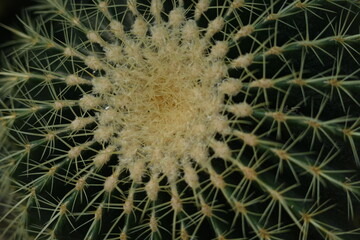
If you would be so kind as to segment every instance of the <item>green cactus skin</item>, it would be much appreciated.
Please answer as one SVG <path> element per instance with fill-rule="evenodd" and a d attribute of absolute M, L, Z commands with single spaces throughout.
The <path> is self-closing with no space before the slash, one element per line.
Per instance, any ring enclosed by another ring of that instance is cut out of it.
<path fill-rule="evenodd" d="M 39 0 L 22 22 L 23 30 L 5 27 L 19 36 L 3 52 L 3 62 L 0 74 L 0 112 L 1 236 L 6 239 L 56 239 L 60 240 L 131 239 L 218 239 L 304 240 L 323 239 L 334 240 L 359 238 L 359 198 L 360 94 L 360 2 L 353 0 L 296 0 L 292 1 L 260 0 L 201 0 L 197 1 L 155 0 L 87 0 Z"/>

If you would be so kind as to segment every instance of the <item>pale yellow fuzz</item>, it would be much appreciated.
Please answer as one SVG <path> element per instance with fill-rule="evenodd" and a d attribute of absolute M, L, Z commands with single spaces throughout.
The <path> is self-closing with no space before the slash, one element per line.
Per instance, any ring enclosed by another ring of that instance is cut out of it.
<path fill-rule="evenodd" d="M 286 151 L 287 150 L 277 149 L 271 149 L 271 151 L 275 153 L 279 158 L 279 159 L 284 160 L 289 160 L 290 156 Z"/>
<path fill-rule="evenodd" d="M 223 142 L 218 141 L 214 141 L 211 143 L 211 147 L 213 148 L 216 157 L 219 157 L 226 160 L 231 158 L 231 151 L 227 144 Z"/>
<path fill-rule="evenodd" d="M 81 22 L 79 18 L 75 17 L 71 19 L 71 23 L 75 26 L 81 26 Z"/>
<path fill-rule="evenodd" d="M 210 128 L 213 132 L 217 132 L 223 134 L 223 135 L 227 135 L 231 133 L 231 128 L 229 125 L 229 123 L 226 117 L 219 115 L 218 117 L 214 117 L 211 121 Z"/>
<path fill-rule="evenodd" d="M 222 78 L 226 76 L 228 68 L 227 67 L 222 61 L 214 61 L 204 74 L 203 78 L 208 82 L 219 82 Z"/>
<path fill-rule="evenodd" d="M 195 137 L 196 136 L 204 136 L 206 133 L 207 129 L 205 124 L 202 124 L 200 123 L 192 127 L 192 131 Z"/>
<path fill-rule="evenodd" d="M 180 233 L 180 240 L 189 240 L 190 238 L 190 237 L 185 228 L 181 228 Z"/>
<path fill-rule="evenodd" d="M 218 16 L 208 24 L 207 31 L 205 35 L 205 38 L 209 38 L 213 36 L 216 33 L 221 31 L 224 26 L 225 22 L 223 17 Z"/>
<path fill-rule="evenodd" d="M 109 142 L 109 141 L 112 137 L 113 133 L 115 132 L 115 128 L 112 126 L 99 126 L 94 132 L 94 140 L 100 143 L 105 143 Z"/>
<path fill-rule="evenodd" d="M 60 206 L 59 211 L 60 215 L 63 215 L 67 213 L 68 211 L 67 207 L 68 201 L 66 202 Z"/>
<path fill-rule="evenodd" d="M 58 111 L 59 110 L 60 110 L 65 107 L 67 106 L 66 103 L 59 101 L 55 101 L 53 104 L 53 108 Z"/>
<path fill-rule="evenodd" d="M 111 176 L 107 177 L 107 178 L 104 183 L 104 191 L 109 192 L 109 193 L 113 191 L 117 185 L 118 179 L 118 174 L 116 173 L 112 174 Z"/>
<path fill-rule="evenodd" d="M 132 163 L 128 166 L 130 173 L 130 177 L 134 182 L 139 183 L 140 183 L 144 174 L 145 170 L 145 166 L 144 162 L 139 161 L 135 161 L 137 162 Z"/>
<path fill-rule="evenodd" d="M 104 77 L 100 77 L 92 79 L 93 91 L 95 93 L 103 94 L 107 94 L 111 93 L 113 87 L 109 79 Z"/>
<path fill-rule="evenodd" d="M 127 234 L 124 232 L 123 231 L 120 235 L 119 239 L 122 240 L 127 240 L 128 238 L 127 239 Z"/>
<path fill-rule="evenodd" d="M 244 6 L 245 4 L 245 0 L 233 0 L 232 4 L 230 5 L 234 8 L 239 8 Z"/>
<path fill-rule="evenodd" d="M 125 214 L 130 214 L 132 211 L 134 206 L 133 203 L 133 194 L 130 192 L 128 196 L 123 205 L 123 210 Z"/>
<path fill-rule="evenodd" d="M 83 149 L 83 147 L 81 146 L 77 146 L 72 148 L 68 151 L 68 156 L 70 159 L 74 159 L 80 156 L 81 152 Z"/>
<path fill-rule="evenodd" d="M 89 31 L 87 34 L 87 37 L 90 42 L 95 43 L 102 44 L 104 41 L 103 40 L 97 32 L 93 31 Z"/>
<path fill-rule="evenodd" d="M 65 79 L 66 84 L 70 86 L 73 86 L 83 84 L 88 84 L 91 82 L 89 81 L 88 81 L 78 76 L 71 74 L 72 75 L 68 75 Z"/>
<path fill-rule="evenodd" d="M 88 56 L 84 59 L 84 63 L 90 68 L 94 70 L 100 70 L 104 68 L 104 64 L 102 63 L 100 59 L 94 56 Z"/>
<path fill-rule="evenodd" d="M 219 87 L 219 93 L 223 94 L 227 94 L 228 95 L 233 96 L 239 93 L 243 86 L 243 85 L 240 80 L 233 78 L 226 79 L 228 80 L 223 81 Z"/>
<path fill-rule="evenodd" d="M 249 104 L 245 102 L 243 102 L 241 103 L 235 104 L 227 106 L 227 110 L 232 113 L 236 116 L 240 118 L 245 117 L 251 116 L 253 112 L 252 106 Z"/>
<path fill-rule="evenodd" d="M 255 135 L 251 133 L 246 133 L 239 131 L 235 130 L 237 131 L 234 131 L 234 135 L 238 137 L 242 140 L 243 140 L 244 143 L 250 146 L 256 146 L 258 143 L 258 137 Z"/>
<path fill-rule="evenodd" d="M 198 188 L 200 184 L 199 183 L 199 178 L 196 172 L 191 165 L 186 165 L 183 170 L 184 170 L 184 179 L 187 184 L 193 189 L 194 189 Z"/>
<path fill-rule="evenodd" d="M 208 206 L 210 205 L 203 203 L 205 204 L 202 204 L 201 208 L 201 212 L 204 216 L 209 217 L 213 216 L 212 215 L 212 210 L 211 206 Z"/>
<path fill-rule="evenodd" d="M 86 185 L 86 178 L 84 177 L 80 178 L 79 178 L 76 183 L 75 185 L 75 189 L 78 191 L 82 191 Z"/>
<path fill-rule="evenodd" d="M 253 33 L 254 29 L 255 28 L 251 25 L 248 25 L 241 27 L 241 29 L 236 33 L 234 37 L 236 41 L 237 40 L 240 38 L 248 36 Z"/>
<path fill-rule="evenodd" d="M 114 20 L 110 21 L 108 34 L 117 42 L 107 43 L 98 30 L 87 31 L 88 42 L 100 44 L 104 51 L 104 56 L 92 55 L 82 57 L 86 66 L 92 70 L 95 75 L 91 81 L 87 81 L 92 87 L 92 91 L 83 95 L 78 104 L 84 112 L 95 112 L 93 117 L 77 117 L 68 127 L 73 131 L 83 130 L 88 124 L 94 123 L 93 140 L 106 147 L 93 157 L 94 168 L 102 168 L 115 154 L 119 164 L 128 169 L 132 182 L 145 184 L 144 189 L 149 200 L 156 201 L 160 189 L 159 180 L 163 176 L 170 185 L 177 183 L 179 177 L 182 173 L 186 182 L 192 189 L 197 189 L 200 185 L 198 176 L 193 164 L 206 169 L 211 159 L 209 155 L 210 147 L 215 151 L 214 156 L 227 160 L 231 160 L 231 150 L 226 142 L 214 140 L 217 135 L 232 135 L 232 124 L 224 112 L 229 110 L 225 101 L 227 95 L 233 96 L 239 93 L 243 86 L 240 79 L 229 78 L 229 68 L 245 68 L 253 62 L 252 54 L 245 54 L 232 61 L 226 57 L 233 39 L 214 41 L 213 36 L 222 31 L 227 21 L 223 16 L 209 20 L 208 28 L 200 30 L 195 20 L 186 18 L 186 11 L 181 3 L 175 8 L 169 11 L 167 21 L 162 18 L 164 8 L 162 0 L 152 1 L 148 17 L 139 13 L 137 0 L 127 0 L 128 14 L 134 19 L 129 29 L 125 29 L 122 23 Z M 104 191 L 110 193 L 118 186 L 118 175 L 111 175 L 104 180 Z M 195 19 L 199 18 L 210 6 L 210 1 L 200 0 L 195 7 Z M 210 179 L 217 188 L 224 188 L 225 183 L 221 176 L 213 173 Z M 181 211 L 182 201 L 178 195 L 173 195 L 171 202 L 174 210 Z M 67 76 L 67 83 L 73 85 L 83 83 L 85 79 L 75 76 Z M 68 152 L 69 158 L 78 158 L 81 153 L 81 148 L 74 148 Z M 109 14 L 107 1 L 100 1 L 98 7 L 105 15 Z M 241 135 L 240 138 L 249 145 L 256 145 L 250 135 Z M 130 213 L 133 203 L 129 200 L 124 206 L 124 213 Z M 233 111 L 237 115 L 246 115 L 250 110 L 242 109 Z M 143 183 L 143 175 L 151 177 L 147 183 Z M 94 73 L 99 70 L 101 77 Z M 250 26 L 246 32 L 251 32 Z"/>
<path fill-rule="evenodd" d="M 153 16 L 158 20 L 160 19 L 160 15 L 163 7 L 162 0 L 152 0 L 151 3 L 150 11 Z"/>
<path fill-rule="evenodd" d="M 175 183 L 178 177 L 179 173 L 179 168 L 177 163 L 176 158 L 168 156 L 165 156 L 167 157 L 157 159 L 158 163 L 156 164 L 160 164 L 164 165 L 158 169 L 163 172 L 167 178 L 169 183 Z"/>
<path fill-rule="evenodd" d="M 183 207 L 181 200 L 178 196 L 172 196 L 171 201 L 171 205 L 173 209 L 176 213 L 181 212 L 181 211 Z"/>
<path fill-rule="evenodd" d="M 176 213 L 178 213 L 182 211 L 183 207 L 182 200 L 181 200 L 177 191 L 174 186 L 172 190 L 172 195 L 171 200 L 170 202 L 173 209 Z"/>
<path fill-rule="evenodd" d="M 215 45 L 212 47 L 211 52 L 211 56 L 215 58 L 221 58 L 225 57 L 229 49 L 228 46 L 228 42 L 226 41 L 217 41 Z"/>
<path fill-rule="evenodd" d="M 249 167 L 242 167 L 241 170 L 243 173 L 245 178 L 251 181 L 256 180 L 257 176 L 257 174 L 255 170 Z"/>
<path fill-rule="evenodd" d="M 46 134 L 45 135 L 45 139 L 50 142 L 51 141 L 53 141 L 55 139 L 56 135 L 56 133 L 50 131 Z"/>
<path fill-rule="evenodd" d="M 98 221 L 102 218 L 103 209 L 103 205 L 101 203 L 98 208 L 96 210 L 94 214 L 94 218 L 97 222 Z"/>
<path fill-rule="evenodd" d="M 114 20 L 113 19 L 110 23 L 110 29 L 115 36 L 120 39 L 121 39 L 125 37 L 125 33 L 123 24 L 118 21 Z"/>
<path fill-rule="evenodd" d="M 150 217 L 149 226 L 152 232 L 157 232 L 158 230 L 158 223 L 156 217 L 153 215 Z"/>
<path fill-rule="evenodd" d="M 252 64 L 253 60 L 253 55 L 251 54 L 244 54 L 233 60 L 232 63 L 231 62 L 233 68 L 246 68 Z"/>
<path fill-rule="evenodd" d="M 285 122 L 286 120 L 286 114 L 282 112 L 269 112 L 265 113 L 266 116 L 270 116 L 274 118 L 274 120 L 278 121 L 279 122 Z"/>
<path fill-rule="evenodd" d="M 150 180 L 145 186 L 145 190 L 149 199 L 152 201 L 155 201 L 157 199 L 158 193 L 160 189 L 159 182 L 157 181 L 159 181 L 156 176 L 153 176 Z"/>
<path fill-rule="evenodd" d="M 225 190 L 224 189 L 226 185 L 225 181 L 222 176 L 218 174 L 214 171 L 212 171 L 214 170 L 210 171 L 210 180 L 214 186 L 215 187 L 219 189 Z"/>
<path fill-rule="evenodd" d="M 92 110 L 98 108 L 102 103 L 102 99 L 89 94 L 87 94 L 80 98 L 79 104 L 81 108 L 85 111 Z"/>
<path fill-rule="evenodd" d="M 73 49 L 69 47 L 68 47 L 66 48 L 65 48 L 63 53 L 65 57 L 71 57 L 76 56 L 76 51 Z"/>
<path fill-rule="evenodd" d="M 60 166 L 55 166 L 57 165 L 53 166 L 48 170 L 49 171 L 45 174 L 49 176 L 54 176 L 56 172 L 59 167 Z"/>
<path fill-rule="evenodd" d="M 72 131 L 78 131 L 82 129 L 87 125 L 92 123 L 96 120 L 95 119 L 94 117 L 89 117 L 85 118 L 81 117 L 76 117 L 71 123 L 69 127 Z"/>
<path fill-rule="evenodd" d="M 140 44 L 138 42 L 132 41 L 127 41 L 125 45 L 123 49 L 124 49 L 124 51 L 128 58 L 129 55 L 130 56 L 134 59 L 131 59 L 131 60 L 134 60 L 138 62 L 141 60 L 141 55 Z M 128 81 L 128 79 L 125 79 L 125 81 Z M 129 61 L 130 59 L 129 59 L 127 60 Z M 116 72 L 118 72 L 117 70 Z"/>
<path fill-rule="evenodd" d="M 120 64 L 121 63 L 126 60 L 123 55 L 122 48 L 121 46 L 114 46 L 108 45 L 108 46 L 104 48 L 105 54 L 106 57 L 109 62 L 114 63 Z"/>
<path fill-rule="evenodd" d="M 169 38 L 169 34 L 167 28 L 165 26 L 161 25 L 156 25 L 151 28 L 152 39 L 153 43 L 157 46 L 161 46 L 161 44 L 164 44 L 166 40 L 167 39 Z"/>
<path fill-rule="evenodd" d="M 266 52 L 265 54 L 268 55 L 280 55 L 282 53 L 283 49 L 281 47 L 275 46 L 271 48 L 267 51 Z"/>
<path fill-rule="evenodd" d="M 199 37 L 199 33 L 200 33 L 197 25 L 195 21 L 193 20 L 187 20 L 182 30 L 182 36 L 184 40 L 189 41 L 194 41 L 198 39 Z"/>
<path fill-rule="evenodd" d="M 145 20 L 141 17 L 137 17 L 132 27 L 133 27 L 132 31 L 137 37 L 141 38 L 145 36 L 148 30 L 147 24 Z"/>
<path fill-rule="evenodd" d="M 100 11 L 105 12 L 107 10 L 108 6 L 107 2 L 103 1 L 102 1 L 100 2 L 99 2 L 98 6 Z"/>
<path fill-rule="evenodd" d="M 205 164 L 208 159 L 208 150 L 205 144 L 197 143 L 192 148 L 189 155 L 198 163 L 201 164 L 199 165 Z"/>
<path fill-rule="evenodd" d="M 101 111 L 97 119 L 105 125 L 112 124 L 116 123 L 118 116 L 118 112 L 114 109 L 106 109 Z"/>
<path fill-rule="evenodd" d="M 93 162 L 96 168 L 100 168 L 101 167 L 108 162 L 113 154 L 114 154 L 115 148 L 114 146 L 108 146 L 106 149 L 102 150 L 94 157 Z"/>
<path fill-rule="evenodd" d="M 244 204 L 240 202 L 236 201 L 234 205 L 235 211 L 241 214 L 246 214 L 247 212 L 246 206 Z"/>
<path fill-rule="evenodd" d="M 210 4 L 210 0 L 199 0 L 197 4 L 196 5 L 195 13 L 194 16 L 195 20 L 198 20 L 203 13 L 209 8 Z"/>
<path fill-rule="evenodd" d="M 274 82 L 270 79 L 266 79 L 264 78 L 262 79 L 256 80 L 251 82 L 249 85 L 251 87 L 266 88 L 270 88 L 274 86 Z"/>
<path fill-rule="evenodd" d="M 171 11 L 169 15 L 169 25 L 173 27 L 178 27 L 185 21 L 184 10 L 183 8 L 176 8 Z"/>

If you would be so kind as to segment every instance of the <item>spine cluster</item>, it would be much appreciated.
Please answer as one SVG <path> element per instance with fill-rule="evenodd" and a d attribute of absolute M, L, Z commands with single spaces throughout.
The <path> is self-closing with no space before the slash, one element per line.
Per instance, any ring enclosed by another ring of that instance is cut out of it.
<path fill-rule="evenodd" d="M 359 191 L 360 98 L 357 94 L 360 90 L 360 3 L 353 0 L 296 0 L 292 1 L 230 0 L 218 1 L 130 0 L 126 1 L 106 0 L 42 0 L 34 8 L 37 18 L 28 17 L 23 22 L 23 30 L 9 29 L 18 36 L 13 49 L 3 51 L 8 55 L 0 75 L 0 170 L 1 182 L 0 201 L 5 211 L 0 219 L 1 236 L 10 239 L 85 239 L 180 239 L 262 239 L 323 239 L 336 240 L 357 238 Z"/>

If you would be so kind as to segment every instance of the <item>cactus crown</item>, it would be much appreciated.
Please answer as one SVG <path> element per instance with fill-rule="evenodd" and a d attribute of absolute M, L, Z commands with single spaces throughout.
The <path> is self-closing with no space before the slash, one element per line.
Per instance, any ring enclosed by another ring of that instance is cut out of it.
<path fill-rule="evenodd" d="M 354 217 L 360 193 L 358 175 L 360 163 L 357 148 L 360 142 L 360 97 L 356 94 L 360 89 L 360 57 L 359 1 L 345 0 L 264 1 L 260 0 L 201 0 L 197 1 L 139 0 L 118 1 L 114 0 L 41 0 L 31 11 L 39 15 L 35 18 L 26 17 L 22 31 L 6 27 L 20 37 L 14 43 L 16 47 L 6 53 L 0 80 L 0 150 L 3 207 L 7 209 L 0 221 L 5 227 L 2 235 L 10 239 L 243 239 L 350 239 L 357 233 Z M 345 224 L 333 223 L 333 215 Z"/>

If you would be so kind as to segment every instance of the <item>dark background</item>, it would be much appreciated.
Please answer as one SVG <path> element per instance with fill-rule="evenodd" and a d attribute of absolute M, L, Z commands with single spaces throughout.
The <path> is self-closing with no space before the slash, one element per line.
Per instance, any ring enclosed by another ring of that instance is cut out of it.
<path fill-rule="evenodd" d="M 8 26 L 14 27 L 18 26 L 19 20 L 18 22 L 17 16 L 21 16 L 22 14 L 26 9 L 28 7 L 35 3 L 35 1 L 33 0 L 0 0 L 0 23 L 4 24 Z M 0 27 L 0 44 L 4 43 L 12 38 L 12 34 L 8 31 L 2 27 Z"/>

